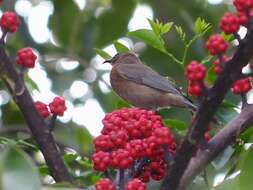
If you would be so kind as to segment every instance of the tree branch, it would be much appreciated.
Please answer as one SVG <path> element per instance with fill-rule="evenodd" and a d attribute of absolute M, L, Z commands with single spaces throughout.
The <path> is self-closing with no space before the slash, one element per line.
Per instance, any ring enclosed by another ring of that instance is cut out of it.
<path fill-rule="evenodd" d="M 191 159 L 191 160 L 180 182 L 179 188 L 177 189 L 183 189 L 187 186 L 186 185 L 190 183 L 193 178 L 197 175 L 214 159 L 223 151 L 226 147 L 235 142 L 236 138 L 243 132 L 250 127 L 253 122 L 253 105 L 249 105 L 236 117 L 230 122 L 229 122 L 225 128 L 224 128 L 218 133 L 209 141 L 207 145 L 208 149 L 204 150 L 199 149 L 195 157 Z"/>
<path fill-rule="evenodd" d="M 44 121 L 37 111 L 32 98 L 24 83 L 15 69 L 14 65 L 6 53 L 3 44 L 0 44 L 0 76 L 3 81 L 12 95 L 14 100 L 20 109 L 28 126 L 30 129 L 32 134 L 37 142 L 40 149 L 45 159 L 51 173 L 56 182 L 67 181 L 71 181 L 71 179 L 61 157 L 56 145 L 53 137 Z"/>
<path fill-rule="evenodd" d="M 222 102 L 226 94 L 230 89 L 233 82 L 238 79 L 241 73 L 241 68 L 247 65 L 251 58 L 253 53 L 253 28 L 249 28 L 246 37 L 241 42 L 239 46 L 232 59 L 226 64 L 222 72 L 219 76 L 213 87 L 209 91 L 206 96 L 205 95 L 201 101 L 200 106 L 195 119 L 192 123 L 188 132 L 186 136 L 183 140 L 175 156 L 174 162 L 172 164 L 163 181 L 160 190 L 176 190 L 179 184 L 179 182 L 185 171 L 189 163 L 191 158 L 195 155 L 197 146 L 204 137 L 204 133 L 208 130 L 208 126 L 218 108 Z"/>

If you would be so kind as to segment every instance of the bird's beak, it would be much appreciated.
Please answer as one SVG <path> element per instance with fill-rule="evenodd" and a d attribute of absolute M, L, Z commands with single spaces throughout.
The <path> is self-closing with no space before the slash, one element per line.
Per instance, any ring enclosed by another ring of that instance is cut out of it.
<path fill-rule="evenodd" d="M 102 63 L 104 64 L 107 63 L 111 63 L 112 61 L 112 59 L 108 59 L 110 60 L 106 60 Z"/>

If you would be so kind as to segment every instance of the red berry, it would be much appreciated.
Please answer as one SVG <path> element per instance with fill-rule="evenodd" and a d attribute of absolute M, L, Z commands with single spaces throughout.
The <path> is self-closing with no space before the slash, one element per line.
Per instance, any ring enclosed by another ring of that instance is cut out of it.
<path fill-rule="evenodd" d="M 125 148 L 130 154 L 132 158 L 133 156 L 133 159 L 138 159 L 145 156 L 145 151 L 142 151 L 146 148 L 142 140 L 138 139 L 133 139 L 135 140 L 132 140 L 126 144 Z"/>
<path fill-rule="evenodd" d="M 220 22 L 220 27 L 224 32 L 226 34 L 230 34 L 235 33 L 239 30 L 240 26 L 239 22 L 239 18 L 231 13 L 232 12 L 226 12 L 222 18 Z"/>
<path fill-rule="evenodd" d="M 248 24 L 248 20 L 249 20 L 247 16 L 244 12 L 237 12 L 237 15 L 239 19 L 239 24 L 245 26 L 249 25 Z"/>
<path fill-rule="evenodd" d="M 209 52 L 211 55 L 215 55 L 223 53 L 227 50 L 228 46 L 228 44 L 220 34 L 215 34 L 211 36 L 210 36 L 206 44 L 207 48 L 208 48 Z"/>
<path fill-rule="evenodd" d="M 205 140 L 207 141 L 211 140 L 212 137 L 207 133 L 209 132 L 206 132 L 204 136 Z"/>
<path fill-rule="evenodd" d="M 95 146 L 96 151 L 100 151 L 100 150 L 104 151 L 108 151 L 112 149 L 113 147 L 113 142 L 112 144 L 111 139 L 109 135 L 101 135 L 97 137 L 93 140 L 93 142 Z"/>
<path fill-rule="evenodd" d="M 35 62 L 37 58 L 37 57 L 33 52 L 32 48 L 28 47 L 26 48 L 24 48 L 18 51 L 16 59 L 16 63 L 23 66 L 24 67 L 29 68 L 33 68 L 35 64 Z"/>
<path fill-rule="evenodd" d="M 144 183 L 140 180 L 136 178 L 134 179 L 133 180 L 128 182 L 127 185 L 126 190 L 146 190 L 146 186 L 145 183 Z"/>
<path fill-rule="evenodd" d="M 0 20 L 0 25 L 2 30 L 5 31 L 13 33 L 17 30 L 21 23 L 18 17 L 15 12 L 11 12 L 5 11 L 7 12 L 4 12 Z"/>
<path fill-rule="evenodd" d="M 49 106 L 51 113 L 59 116 L 63 116 L 65 111 L 66 111 L 67 107 L 65 105 L 65 100 L 60 97 L 55 97 L 53 101 L 49 104 Z"/>
<path fill-rule="evenodd" d="M 133 163 L 133 159 L 128 151 L 123 149 L 119 149 L 117 150 L 112 152 L 111 158 L 112 156 L 111 164 L 113 168 L 118 169 L 125 169 L 129 168 L 132 164 Z"/>
<path fill-rule="evenodd" d="M 152 136 L 154 136 L 156 141 L 156 144 L 160 146 L 161 144 L 161 146 L 165 145 L 169 145 L 168 146 L 174 142 L 174 138 L 171 134 L 169 128 L 163 127 L 161 128 L 157 128 L 153 131 Z"/>
<path fill-rule="evenodd" d="M 217 59 L 213 62 L 214 66 L 214 72 L 218 75 L 221 73 L 222 69 L 221 62 L 220 64 L 220 59 Z M 225 55 L 224 54 L 221 58 L 224 64 L 225 63 L 228 61 L 229 61 L 230 58 Z"/>
<path fill-rule="evenodd" d="M 120 130 L 118 131 L 114 131 L 110 132 L 109 137 L 110 135 L 110 139 L 114 147 L 119 148 L 123 148 L 125 145 L 129 138 L 128 133 L 124 130 Z"/>
<path fill-rule="evenodd" d="M 188 80 L 196 81 L 199 80 L 203 80 L 205 78 L 206 74 L 206 70 L 205 66 L 204 66 L 198 62 L 196 61 L 191 61 L 188 65 L 186 69 L 186 74 L 185 72 L 187 79 L 188 77 Z"/>
<path fill-rule="evenodd" d="M 50 113 L 46 104 L 42 102 L 38 101 L 36 103 L 35 101 L 35 106 L 37 110 L 43 118 L 47 118 L 50 114 Z"/>
<path fill-rule="evenodd" d="M 152 179 L 156 180 L 157 181 L 158 181 L 164 178 L 165 174 L 165 164 L 163 160 L 159 160 L 157 161 L 153 161 L 150 165 L 151 171 L 151 175 Z"/>
<path fill-rule="evenodd" d="M 197 97 L 200 97 L 202 94 L 202 84 L 201 86 L 200 82 L 196 81 L 190 81 L 188 87 L 188 91 L 189 95 Z"/>
<path fill-rule="evenodd" d="M 232 85 L 232 90 L 234 94 L 244 94 L 248 92 L 252 88 L 251 83 L 249 78 L 246 78 L 238 80 Z"/>
<path fill-rule="evenodd" d="M 237 10 L 238 11 L 243 11 L 247 12 L 248 11 L 252 8 L 253 8 L 253 0 L 234 0 L 233 3 Z"/>
<path fill-rule="evenodd" d="M 107 169 L 109 166 L 111 162 L 110 160 L 111 160 L 110 154 L 106 152 L 100 151 L 98 152 L 93 154 L 92 156 L 93 166 L 95 170 L 99 171 L 103 171 L 107 170 Z"/>
<path fill-rule="evenodd" d="M 96 184 L 96 190 L 116 190 L 116 188 L 112 181 L 108 178 L 102 178 L 104 179 L 100 179 Z"/>

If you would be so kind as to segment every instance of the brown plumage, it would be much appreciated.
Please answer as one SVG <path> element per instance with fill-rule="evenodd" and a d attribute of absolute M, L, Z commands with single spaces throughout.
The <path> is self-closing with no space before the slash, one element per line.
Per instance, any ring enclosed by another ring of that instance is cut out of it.
<path fill-rule="evenodd" d="M 155 110 L 158 108 L 171 107 L 181 107 L 190 109 L 191 111 L 195 111 L 196 107 L 186 98 L 176 86 L 160 75 L 149 67 L 141 63 L 140 59 L 136 55 L 132 53 L 117 53 L 112 59 L 105 61 L 111 63 L 112 69 L 110 75 L 110 79 L 111 85 L 113 89 L 120 97 L 136 107 Z"/>

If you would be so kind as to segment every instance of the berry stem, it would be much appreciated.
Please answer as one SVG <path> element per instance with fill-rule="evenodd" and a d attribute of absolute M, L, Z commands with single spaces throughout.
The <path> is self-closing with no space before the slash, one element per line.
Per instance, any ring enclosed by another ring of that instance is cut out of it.
<path fill-rule="evenodd" d="M 247 95 L 245 94 L 241 94 L 242 104 L 242 109 L 243 109 L 248 106 Z"/>
<path fill-rule="evenodd" d="M 119 184 L 118 182 L 119 186 L 119 190 L 124 190 L 125 181 L 124 176 L 125 178 L 125 170 L 124 169 L 120 169 L 119 172 Z"/>
<path fill-rule="evenodd" d="M 111 179 L 112 181 L 113 178 L 108 170 L 107 169 L 104 173 L 105 177 Z"/>
<path fill-rule="evenodd" d="M 57 116 L 57 114 L 53 114 L 53 115 L 48 126 L 49 130 L 52 132 L 54 130 L 56 122 Z"/>
<path fill-rule="evenodd" d="M 223 70 L 225 66 L 225 64 L 222 54 L 219 54 L 218 56 L 220 63 L 221 69 Z"/>
<path fill-rule="evenodd" d="M 21 67 L 20 72 L 19 76 L 20 74 L 20 78 L 24 83 L 24 76 L 26 69 L 27 68 Z"/>
<path fill-rule="evenodd" d="M 2 36 L 0 40 L 0 43 L 3 45 L 5 45 L 5 38 L 8 32 L 5 30 L 4 29 Z"/>

